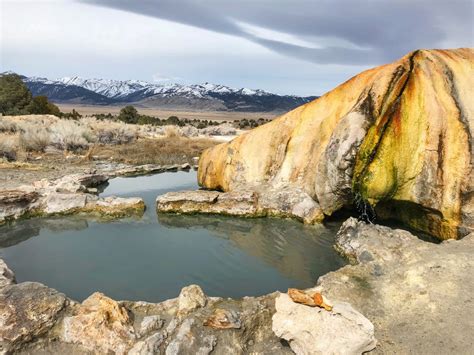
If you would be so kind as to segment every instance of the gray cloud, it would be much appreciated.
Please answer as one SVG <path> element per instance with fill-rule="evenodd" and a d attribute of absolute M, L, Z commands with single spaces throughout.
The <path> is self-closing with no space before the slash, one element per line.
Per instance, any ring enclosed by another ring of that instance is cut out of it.
<path fill-rule="evenodd" d="M 203 1 L 197 0 L 78 0 L 85 3 L 107 7 L 158 18 L 246 39 L 281 54 L 320 64 L 349 64 L 353 65 L 372 64 L 391 61 L 414 49 L 439 47 L 447 44 L 469 46 L 473 46 L 473 2 L 469 0 L 363 0 L 359 1 L 341 0 L 247 0 L 232 1 L 210 0 Z M 307 46 L 253 33 L 240 24 L 244 24 L 289 35 L 311 45 Z"/>

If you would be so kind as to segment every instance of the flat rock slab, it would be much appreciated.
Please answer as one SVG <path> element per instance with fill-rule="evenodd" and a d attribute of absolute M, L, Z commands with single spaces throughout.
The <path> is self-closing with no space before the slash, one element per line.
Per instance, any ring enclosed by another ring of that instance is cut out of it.
<path fill-rule="evenodd" d="M 8 190 L 0 191 L 0 224 L 8 220 L 16 219 L 27 216 L 37 216 L 64 215 L 76 213 L 88 213 L 107 218 L 120 218 L 129 215 L 143 214 L 146 207 L 142 198 L 130 198 L 110 197 L 102 198 L 87 192 L 98 191 L 94 188 L 108 180 L 108 176 L 99 174 L 75 174 L 65 176 L 54 181 L 43 180 L 36 182 L 31 186 L 24 186 L 16 190 Z"/>
<path fill-rule="evenodd" d="M 254 217 L 273 216 L 295 218 L 309 224 L 321 222 L 324 216 L 318 204 L 307 194 L 299 189 L 286 186 L 278 189 L 270 188 L 267 186 L 256 186 L 249 188 L 245 188 L 234 190 L 230 192 L 225 192 L 205 190 L 170 192 L 157 197 L 157 212 L 169 212 L 190 214 L 194 213 L 217 214 L 250 217 Z"/>

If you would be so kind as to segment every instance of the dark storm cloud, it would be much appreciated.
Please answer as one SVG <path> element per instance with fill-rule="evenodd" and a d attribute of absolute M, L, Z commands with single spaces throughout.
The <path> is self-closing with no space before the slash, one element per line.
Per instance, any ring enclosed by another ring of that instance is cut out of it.
<path fill-rule="evenodd" d="M 468 46 L 473 46 L 473 2 L 469 0 L 369 0 L 354 1 L 344 0 L 246 0 L 234 1 L 212 0 L 80 0 L 83 2 L 122 10 L 176 22 L 216 32 L 244 38 L 279 53 L 317 63 L 348 64 L 369 64 L 391 61 L 416 48 L 433 48 L 452 43 Z M 289 35 L 310 44 L 306 45 L 291 43 L 277 38 L 268 38 L 249 30 L 244 24 Z"/>

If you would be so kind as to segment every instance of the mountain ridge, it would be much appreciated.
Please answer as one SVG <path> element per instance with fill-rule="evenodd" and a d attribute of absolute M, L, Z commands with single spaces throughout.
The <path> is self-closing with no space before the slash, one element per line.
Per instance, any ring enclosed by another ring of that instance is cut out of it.
<path fill-rule="evenodd" d="M 30 77 L 19 75 L 34 95 L 45 95 L 52 101 L 58 103 L 70 103 L 100 105 L 132 104 L 143 107 L 178 109 L 215 110 L 220 111 L 263 112 L 284 112 L 314 100 L 316 96 L 301 97 L 294 95 L 279 95 L 260 89 L 234 88 L 224 85 L 207 83 L 186 85 L 174 83 L 166 84 L 159 84 L 138 80 L 120 80 L 91 78 L 87 79 L 76 76 L 53 79 L 34 76 Z M 3 75 L 12 72 L 4 72 Z"/>

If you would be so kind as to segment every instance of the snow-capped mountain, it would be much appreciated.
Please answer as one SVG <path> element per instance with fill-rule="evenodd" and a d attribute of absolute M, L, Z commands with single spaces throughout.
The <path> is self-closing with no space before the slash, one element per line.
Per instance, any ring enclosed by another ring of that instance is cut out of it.
<path fill-rule="evenodd" d="M 159 84 L 136 80 L 85 79 L 76 76 L 52 80 L 39 77 L 21 77 L 34 95 L 46 95 L 51 100 L 57 102 L 69 102 L 89 104 L 118 104 L 129 103 L 147 107 L 153 107 L 183 109 L 196 109 L 264 112 L 262 111 L 287 111 L 312 100 L 316 97 L 303 97 L 274 94 L 263 90 L 243 88 L 236 89 L 227 86 L 208 83 L 188 85 L 178 84 Z"/>

